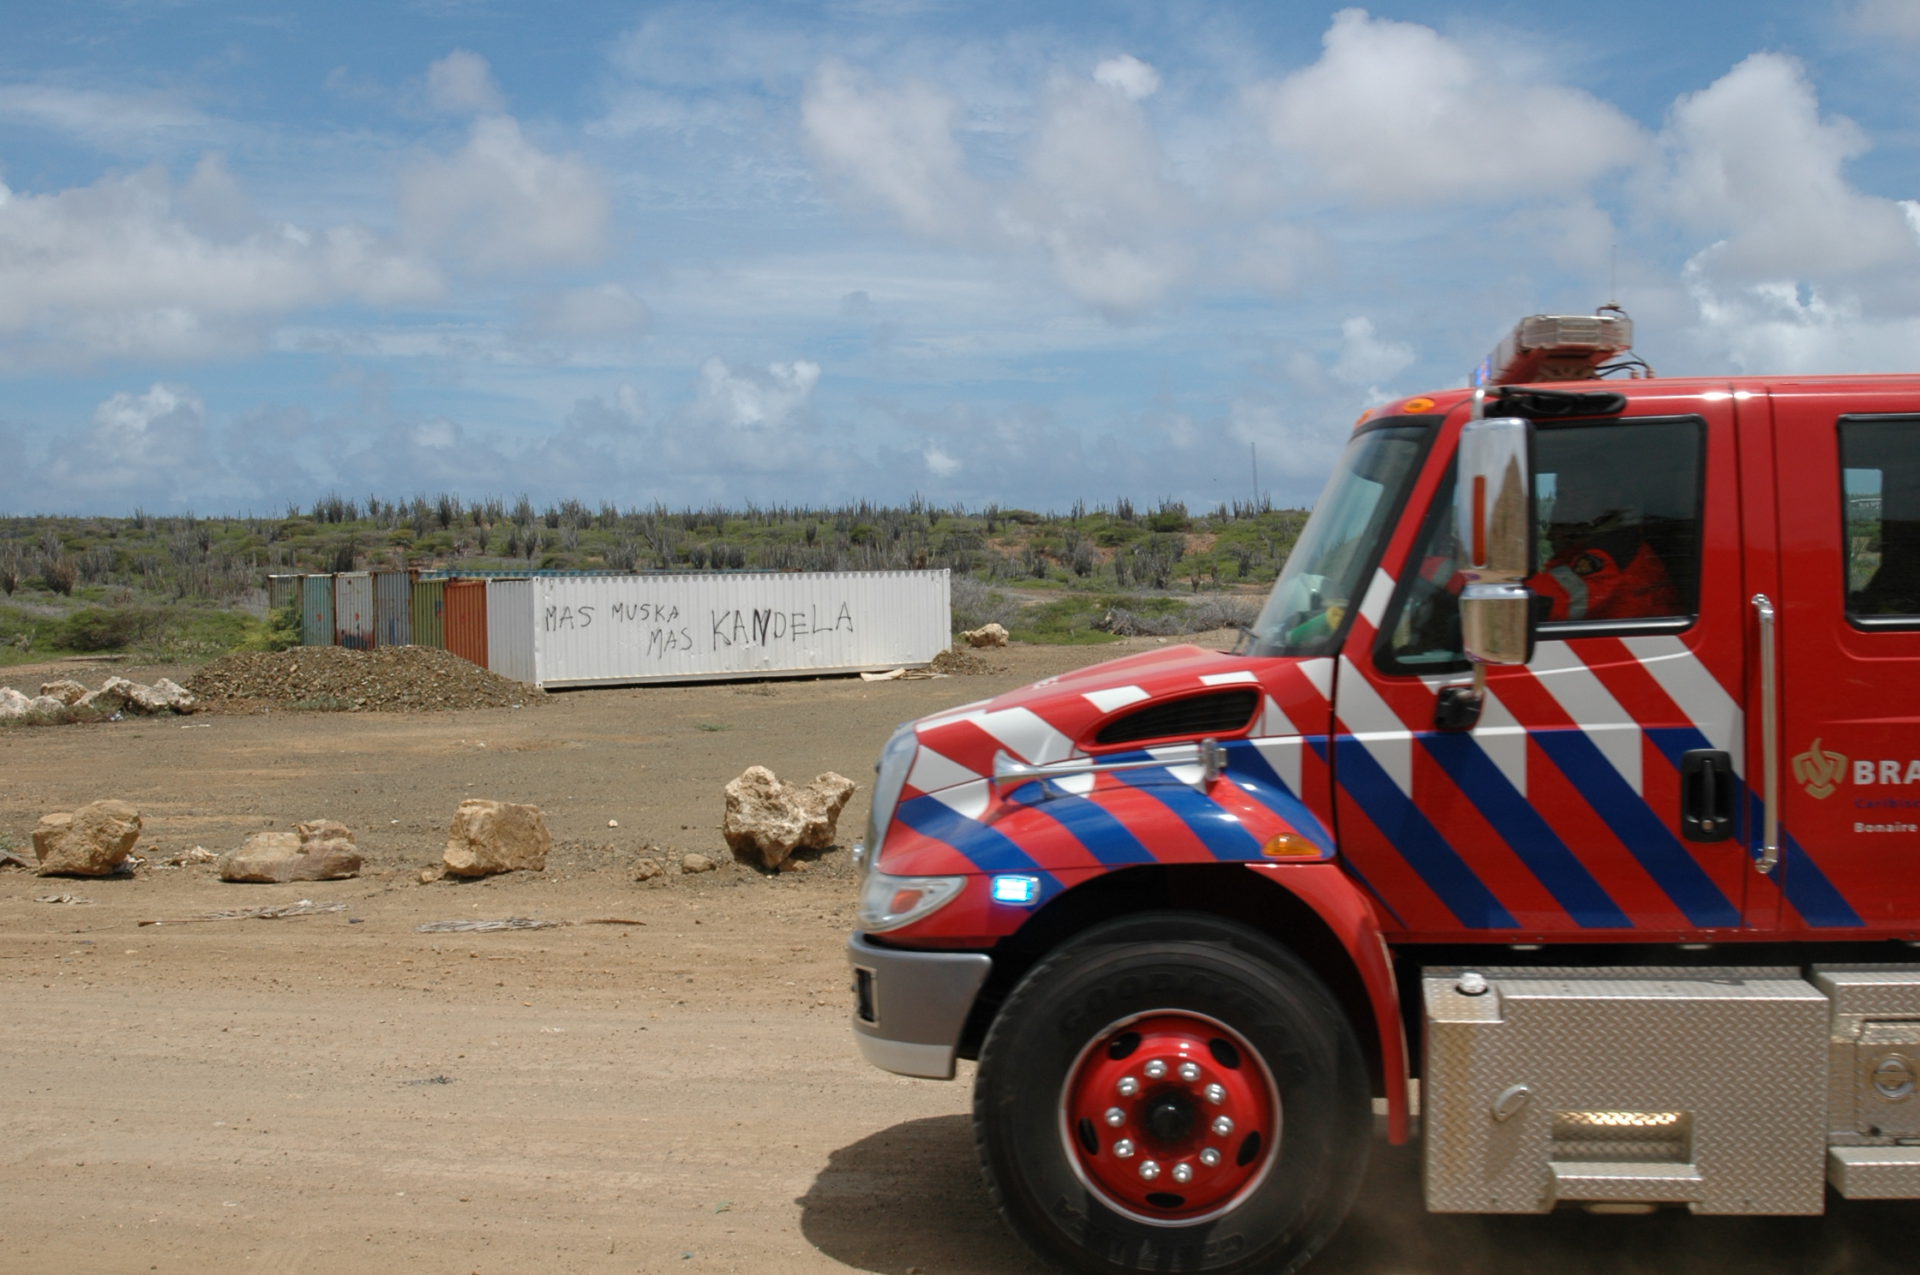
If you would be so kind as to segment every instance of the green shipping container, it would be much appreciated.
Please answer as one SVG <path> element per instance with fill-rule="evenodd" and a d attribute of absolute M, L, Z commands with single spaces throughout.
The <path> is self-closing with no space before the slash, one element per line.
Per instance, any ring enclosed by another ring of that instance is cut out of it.
<path fill-rule="evenodd" d="M 412 586 L 412 645 L 445 649 L 445 580 L 416 580 Z"/>

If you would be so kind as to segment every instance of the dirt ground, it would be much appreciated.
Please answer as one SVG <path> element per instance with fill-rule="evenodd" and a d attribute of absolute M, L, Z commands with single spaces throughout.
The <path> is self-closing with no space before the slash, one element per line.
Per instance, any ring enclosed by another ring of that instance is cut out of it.
<path fill-rule="evenodd" d="M 822 680 L 568 692 L 525 708 L 443 713 L 206 715 L 0 731 L 0 834 L 25 851 L 39 815 L 117 796 L 143 812 L 145 866 L 126 879 L 57 879 L 0 869 L 0 1271 L 836 1272 L 961 1275 L 1041 1270 L 991 1213 L 972 1152 L 967 1085 L 895 1078 L 861 1062 L 848 1029 L 843 953 L 854 889 L 844 849 L 774 877 L 731 863 L 718 830 L 723 783 L 756 762 L 796 780 L 834 769 L 863 783 L 840 823 L 849 844 L 864 822 L 872 760 L 892 725 L 1128 649 L 1154 645 L 1137 638 L 1118 648 L 1017 648 L 988 656 L 993 672 L 923 681 Z M 1399 1272 L 1891 1273 L 1912 1271 L 1912 1205 L 1834 1203 L 1824 1219 L 1426 1217 L 1415 1151 L 1380 1145 L 1354 1217 L 1312 1269 L 1318 1275 Z M 224 852 L 248 834 L 321 817 L 348 824 L 369 859 L 361 879 L 289 886 L 221 884 L 210 866 L 157 866 L 196 845 Z M 438 860 L 453 809 L 469 795 L 540 804 L 558 844 L 546 873 L 421 885 L 419 867 Z M 63 666 L 0 670 L 0 682 L 33 694 L 42 679 L 181 676 L 182 669 Z M 642 921 L 505 932 L 417 933 L 427 921 L 515 918 Z M 277 920 L 193 918 L 304 899 L 347 904 L 344 911 Z M 721 861 L 718 872 L 683 876 L 677 861 L 690 851 Z M 632 868 L 643 856 L 670 860 L 665 877 L 636 883 Z"/>

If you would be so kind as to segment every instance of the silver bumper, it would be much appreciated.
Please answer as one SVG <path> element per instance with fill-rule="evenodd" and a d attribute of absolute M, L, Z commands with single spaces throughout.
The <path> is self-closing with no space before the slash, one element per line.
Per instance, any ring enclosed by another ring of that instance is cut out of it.
<path fill-rule="evenodd" d="M 860 1050 L 867 1061 L 885 1070 L 903 1075 L 942 1079 L 953 1079 L 957 1046 L 972 1005 L 991 968 L 991 957 L 983 953 L 924 952 L 880 947 L 858 932 L 847 941 L 855 998 L 852 1023 Z"/>

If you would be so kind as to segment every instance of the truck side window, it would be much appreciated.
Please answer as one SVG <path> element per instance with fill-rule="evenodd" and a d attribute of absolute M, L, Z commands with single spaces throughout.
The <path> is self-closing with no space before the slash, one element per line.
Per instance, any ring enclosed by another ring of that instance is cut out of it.
<path fill-rule="evenodd" d="M 1696 418 L 1537 426 L 1534 445 L 1539 570 L 1526 581 L 1540 608 L 1543 637 L 1616 629 L 1635 621 L 1688 619 L 1696 610 L 1699 579 L 1703 426 Z M 1458 564 L 1451 513 L 1453 482 L 1451 474 L 1438 491 L 1383 628 L 1380 662 L 1384 672 L 1404 674 L 1441 673 L 1464 668 L 1458 611 Z"/>
<path fill-rule="evenodd" d="M 1855 620 L 1920 619 L 1920 420 L 1841 420 L 1840 441 L 1844 492 L 1843 527 L 1848 615 Z"/>
<path fill-rule="evenodd" d="M 1539 570 L 1526 582 L 1540 601 L 1547 633 L 1562 622 L 1589 628 L 1625 621 L 1683 618 L 1695 613 L 1699 574 L 1702 426 L 1697 420 L 1618 421 L 1600 425 L 1539 426 L 1534 437 Z"/>

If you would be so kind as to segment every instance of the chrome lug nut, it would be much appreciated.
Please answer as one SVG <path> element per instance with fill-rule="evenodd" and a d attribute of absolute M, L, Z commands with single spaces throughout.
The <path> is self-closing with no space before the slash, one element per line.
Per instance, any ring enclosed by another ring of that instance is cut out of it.
<path fill-rule="evenodd" d="M 1207 1085 L 1203 1092 L 1207 1101 L 1214 1105 L 1220 1105 L 1225 1101 L 1226 1092 L 1223 1086 L 1217 1083 Z"/>
<path fill-rule="evenodd" d="M 1223 1115 L 1212 1120 L 1211 1128 L 1214 1134 L 1224 1137 L 1230 1135 L 1234 1128 L 1234 1123 L 1231 1118 Z"/>
<path fill-rule="evenodd" d="M 1198 1158 L 1202 1164 L 1208 1167 L 1215 1167 L 1220 1164 L 1222 1157 L 1220 1152 L 1217 1148 L 1208 1147 L 1201 1151 Z"/>
<path fill-rule="evenodd" d="M 1161 1079 L 1167 1074 L 1167 1066 L 1164 1061 L 1156 1059 L 1147 1063 L 1143 1069 L 1146 1076 L 1150 1079 Z"/>
<path fill-rule="evenodd" d="M 1179 1068 L 1179 1074 L 1181 1079 L 1189 1083 L 1196 1082 L 1200 1077 L 1202 1071 L 1196 1063 L 1188 1061 L 1182 1063 Z"/>
<path fill-rule="evenodd" d="M 1112 1107 L 1107 1110 L 1104 1115 L 1105 1122 L 1111 1127 L 1119 1127 L 1125 1123 L 1126 1115 L 1122 1108 Z"/>
<path fill-rule="evenodd" d="M 1193 1174 L 1192 1167 L 1184 1162 L 1173 1167 L 1171 1176 L 1176 1183 L 1184 1185 L 1191 1181 Z"/>
<path fill-rule="evenodd" d="M 1113 1145 L 1113 1154 L 1117 1157 L 1122 1159 L 1131 1158 L 1135 1152 L 1135 1145 L 1131 1139 L 1121 1139 Z"/>
<path fill-rule="evenodd" d="M 1120 1079 L 1117 1086 L 1117 1091 L 1121 1097 L 1133 1097 L 1138 1093 L 1140 1086 L 1138 1080 L 1132 1076 L 1125 1076 Z"/>
<path fill-rule="evenodd" d="M 1155 1161 L 1145 1160 L 1139 1167 L 1139 1173 L 1142 1180 L 1151 1181 L 1157 1179 L 1160 1173 L 1160 1167 Z"/>

